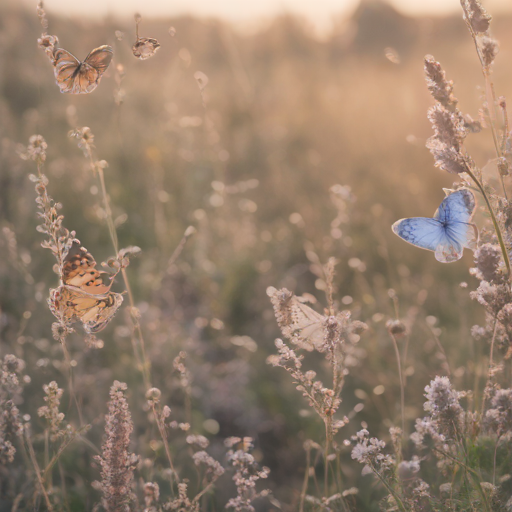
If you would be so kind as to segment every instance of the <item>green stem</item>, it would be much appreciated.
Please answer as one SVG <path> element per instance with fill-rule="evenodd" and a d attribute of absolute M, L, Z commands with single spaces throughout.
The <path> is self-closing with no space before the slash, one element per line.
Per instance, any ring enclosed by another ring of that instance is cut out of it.
<path fill-rule="evenodd" d="M 385 479 L 373 466 L 374 465 L 370 465 L 371 468 L 374 474 L 378 477 L 381 482 L 386 488 L 390 494 L 394 497 L 397 504 L 401 511 L 406 512 L 408 512 L 407 511 L 401 498 L 391 486 L 387 483 Z"/>
<path fill-rule="evenodd" d="M 510 262 L 509 257 L 500 227 L 497 220 L 489 199 L 482 184 L 480 182 L 476 177 L 470 168 L 470 167 L 466 162 L 466 172 L 472 179 L 479 189 L 483 196 L 485 201 L 492 220 L 493 224 L 499 243 L 507 270 L 509 279 L 510 281 L 512 278 L 512 274 Z"/>

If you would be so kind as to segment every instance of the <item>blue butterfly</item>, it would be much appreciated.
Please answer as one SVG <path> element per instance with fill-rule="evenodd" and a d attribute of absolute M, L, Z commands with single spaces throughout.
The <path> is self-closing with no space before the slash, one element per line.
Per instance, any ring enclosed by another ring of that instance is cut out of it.
<path fill-rule="evenodd" d="M 433 218 L 425 218 L 421 217 L 402 219 L 394 223 L 392 227 L 393 232 L 407 242 L 421 248 L 434 251 L 437 260 L 444 263 L 456 261 L 462 257 L 464 248 L 475 249 L 478 233 L 476 226 L 470 222 L 473 216 L 476 206 L 475 196 L 469 189 L 463 188 L 453 192 L 446 191 L 448 195 L 441 203 Z"/>

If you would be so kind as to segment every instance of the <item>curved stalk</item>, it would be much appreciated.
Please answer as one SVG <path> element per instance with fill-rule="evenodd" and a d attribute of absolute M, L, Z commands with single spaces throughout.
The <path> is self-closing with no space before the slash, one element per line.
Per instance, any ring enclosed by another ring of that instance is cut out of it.
<path fill-rule="evenodd" d="M 483 196 L 485 201 L 492 220 L 495 231 L 497 236 L 504 260 L 507 269 L 509 281 L 512 279 L 512 274 L 510 261 L 507 249 L 504 240 L 502 232 L 497 220 L 492 206 L 483 186 L 474 174 L 466 162 L 466 171 L 467 173 L 478 187 Z"/>

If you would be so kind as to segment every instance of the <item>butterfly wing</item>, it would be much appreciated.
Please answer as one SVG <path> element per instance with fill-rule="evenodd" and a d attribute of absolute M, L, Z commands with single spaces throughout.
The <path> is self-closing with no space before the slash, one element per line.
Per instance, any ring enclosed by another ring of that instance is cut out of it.
<path fill-rule="evenodd" d="M 434 218 L 442 222 L 447 223 L 457 222 L 468 223 L 471 221 L 476 207 L 476 202 L 474 194 L 468 189 L 463 188 L 449 194 L 441 203 L 438 209 L 434 214 Z"/>
<path fill-rule="evenodd" d="M 462 257 L 464 248 L 475 249 L 478 234 L 476 226 L 470 222 L 473 216 L 476 206 L 476 201 L 473 193 L 468 189 L 460 189 L 445 197 L 432 219 L 428 218 L 419 218 L 401 219 L 392 225 L 393 232 L 409 243 L 418 247 L 433 251 L 437 260 L 446 263 L 456 261 Z"/>
<path fill-rule="evenodd" d="M 63 49 L 56 50 L 54 62 L 56 80 L 62 92 L 76 94 L 84 94 L 92 92 L 97 86 L 102 76 L 108 67 L 113 57 L 113 49 L 107 45 L 103 45 L 91 51 L 84 61 L 85 62 L 81 62 L 69 52 Z"/>
<path fill-rule="evenodd" d="M 63 262 L 62 275 L 63 283 L 80 289 L 88 294 L 95 295 L 102 295 L 110 291 L 112 283 L 105 285 L 101 277 L 104 272 L 101 272 L 96 269 L 96 262 L 91 254 L 81 245 L 79 240 L 74 240 L 72 245 Z"/>
<path fill-rule="evenodd" d="M 111 46 L 107 45 L 102 45 L 89 53 L 84 62 L 96 70 L 99 74 L 98 80 L 99 80 L 110 64 L 113 57 L 113 50 Z"/>
<path fill-rule="evenodd" d="M 96 333 L 102 330 L 111 320 L 123 302 L 123 298 L 121 294 L 112 292 L 102 295 L 93 295 L 83 292 L 80 288 L 64 285 L 51 291 L 49 301 L 50 309 L 55 316 L 65 323 L 77 321 L 81 321 L 86 332 L 90 334 Z"/>
<path fill-rule="evenodd" d="M 78 320 L 82 322 L 85 331 L 90 334 L 98 332 L 104 328 L 111 320 L 123 301 L 123 295 L 110 291 L 112 283 L 105 284 L 102 278 L 103 273 L 96 269 L 96 262 L 91 254 L 81 245 L 80 241 L 75 239 L 68 252 L 64 257 L 61 272 L 62 284 L 59 288 L 51 290 L 49 301 L 51 312 L 63 322 L 68 323 Z"/>
<path fill-rule="evenodd" d="M 105 299 L 98 300 L 94 307 L 93 307 L 85 314 L 81 318 L 85 331 L 90 334 L 96 333 L 104 329 L 111 320 L 123 302 L 123 297 L 121 294 L 110 292 Z"/>
<path fill-rule="evenodd" d="M 434 217 L 440 220 L 445 226 L 446 239 L 442 247 L 438 247 L 436 258 L 440 261 L 444 261 L 448 262 L 458 260 L 462 255 L 463 248 L 475 249 L 478 236 L 478 232 L 476 227 L 471 221 L 476 208 L 476 202 L 474 194 L 468 189 L 463 188 L 451 193 L 443 200 Z"/>
<path fill-rule="evenodd" d="M 63 49 L 58 49 L 54 54 L 54 72 L 57 84 L 63 93 L 74 93 L 75 80 L 81 65 L 80 61 L 69 52 Z"/>
<path fill-rule="evenodd" d="M 97 87 L 102 76 L 108 67 L 113 57 L 113 48 L 107 45 L 103 45 L 91 51 L 82 64 L 76 82 L 76 93 L 90 93 Z"/>
<path fill-rule="evenodd" d="M 432 251 L 436 251 L 437 246 L 442 243 L 445 236 L 443 225 L 439 220 L 430 218 L 417 217 L 415 218 L 408 218 L 399 220 L 393 224 L 392 229 L 394 233 L 407 242 L 418 247 Z"/>

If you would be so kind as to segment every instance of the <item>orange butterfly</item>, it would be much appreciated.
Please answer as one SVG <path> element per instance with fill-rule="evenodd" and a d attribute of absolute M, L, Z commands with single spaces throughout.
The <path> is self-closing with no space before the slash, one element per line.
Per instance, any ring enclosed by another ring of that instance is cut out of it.
<path fill-rule="evenodd" d="M 59 49 L 55 50 L 53 63 L 56 82 L 62 93 L 83 94 L 92 92 L 97 86 L 102 76 L 108 67 L 113 57 L 113 48 L 107 45 L 103 45 L 90 52 L 83 62 L 81 62 L 69 52 L 63 49 Z"/>
<path fill-rule="evenodd" d="M 67 324 L 80 320 L 86 332 L 90 334 L 99 332 L 108 324 L 124 300 L 121 294 L 110 291 L 113 276 L 108 285 L 104 284 L 100 274 L 105 274 L 96 269 L 96 262 L 91 254 L 75 239 L 72 246 L 64 259 L 61 271 L 62 285 L 50 291 L 49 305 L 52 312 L 58 319 Z"/>

